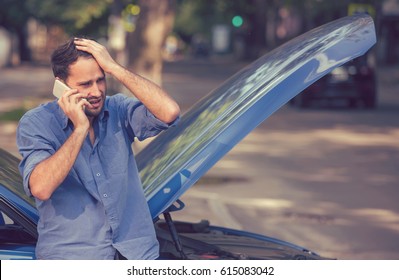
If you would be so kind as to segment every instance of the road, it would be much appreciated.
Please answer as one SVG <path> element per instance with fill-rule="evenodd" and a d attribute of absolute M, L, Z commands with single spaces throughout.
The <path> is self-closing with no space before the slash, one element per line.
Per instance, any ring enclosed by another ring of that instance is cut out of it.
<path fill-rule="evenodd" d="M 342 259 L 399 259 L 399 171 L 399 97 L 396 92 L 399 84 L 399 68 L 380 68 L 379 77 L 379 105 L 377 110 L 334 108 L 295 109 L 286 105 L 257 128 L 215 165 L 198 184 L 186 192 L 182 198 L 186 205 L 185 210 L 172 214 L 175 220 L 198 221 L 206 218 L 213 224 L 251 231 L 279 238 L 307 248 L 327 257 Z M 164 70 L 164 86 L 186 111 L 197 101 L 244 65 L 225 58 L 214 60 L 199 59 L 166 63 Z M 52 77 L 48 67 L 20 67 L 15 69 L 0 69 L 0 113 L 22 105 L 30 107 L 51 98 Z M 15 122 L 0 122 L 0 142 L 2 147 L 16 154 L 15 139 Z"/>
<path fill-rule="evenodd" d="M 209 171 L 205 177 L 181 198 L 187 205 L 184 210 L 174 215 L 175 219 L 198 221 L 207 217 L 213 224 L 251 231 L 279 238 L 305 247 L 327 257 L 342 259 L 399 259 L 399 185 L 399 98 L 396 91 L 399 79 L 399 72 L 391 69 L 381 69 L 379 76 L 379 105 L 377 110 L 356 109 L 350 110 L 343 107 L 300 109 L 284 106 L 249 135 Z M 167 66 L 165 87 L 180 94 L 178 98 L 188 104 L 201 96 L 200 89 L 192 87 L 195 83 L 202 86 L 206 93 L 218 85 L 215 80 L 236 70 L 228 64 L 211 66 L 213 75 L 207 75 L 202 61 L 191 63 Z M 181 77 L 172 84 L 170 82 L 177 72 Z M 194 74 L 181 69 L 193 69 Z"/>

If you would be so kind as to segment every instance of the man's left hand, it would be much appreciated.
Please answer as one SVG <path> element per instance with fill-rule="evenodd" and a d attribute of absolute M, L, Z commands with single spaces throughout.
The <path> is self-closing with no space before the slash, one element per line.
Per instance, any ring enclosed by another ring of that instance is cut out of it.
<path fill-rule="evenodd" d="M 107 73 L 112 73 L 112 69 L 116 66 L 118 65 L 112 57 L 104 46 L 100 44 L 95 41 L 89 39 L 79 38 L 75 38 L 74 42 L 77 49 L 83 51 L 87 52 L 93 55 L 93 56 L 102 69 Z"/>

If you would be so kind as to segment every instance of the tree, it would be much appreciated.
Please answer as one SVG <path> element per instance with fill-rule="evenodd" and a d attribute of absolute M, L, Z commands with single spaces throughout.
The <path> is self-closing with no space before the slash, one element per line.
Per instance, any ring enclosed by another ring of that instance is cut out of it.
<path fill-rule="evenodd" d="M 128 34 L 127 38 L 128 54 L 128 68 L 160 85 L 161 81 L 163 59 L 162 56 L 162 51 L 166 38 L 170 33 L 172 31 L 175 13 L 176 0 L 139 0 L 138 5 L 140 8 L 140 13 L 137 19 L 135 31 Z"/>
<path fill-rule="evenodd" d="M 59 26 L 69 34 L 87 34 L 106 35 L 106 23 L 108 8 L 111 0 L 73 0 L 69 1 L 51 0 L 0 0 L 1 9 L 0 12 L 0 25 L 16 36 L 18 40 L 18 49 L 21 61 L 31 61 L 31 53 L 28 44 L 27 22 L 30 18 L 34 18 L 40 22 L 47 26 Z"/>
<path fill-rule="evenodd" d="M 105 36 L 106 34 L 106 27 L 110 4 L 114 1 L 106 0 L 72 0 L 68 1 L 56 0 L 31 0 L 26 1 L 26 5 L 32 16 L 47 26 L 56 25 L 60 26 L 64 29 L 66 33 L 75 35 L 80 34 L 100 35 Z"/>
<path fill-rule="evenodd" d="M 27 31 L 26 27 L 27 21 L 30 16 L 30 12 L 27 8 L 24 0 L 0 0 L 0 4 L 2 8 L 0 10 L 0 26 L 2 26 L 10 32 L 15 34 L 18 40 L 18 46 L 19 56 L 21 61 L 29 61 L 31 58 L 31 54 L 28 46 L 27 39 Z"/>

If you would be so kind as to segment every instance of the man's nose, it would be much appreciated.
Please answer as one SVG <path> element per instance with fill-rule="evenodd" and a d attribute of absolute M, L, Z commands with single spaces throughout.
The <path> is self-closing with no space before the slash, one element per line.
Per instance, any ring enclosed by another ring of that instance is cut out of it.
<path fill-rule="evenodd" d="M 101 95 L 102 93 L 101 86 L 100 88 L 99 84 L 95 83 L 94 82 L 91 90 L 91 94 L 92 96 L 96 96 L 97 97 Z"/>

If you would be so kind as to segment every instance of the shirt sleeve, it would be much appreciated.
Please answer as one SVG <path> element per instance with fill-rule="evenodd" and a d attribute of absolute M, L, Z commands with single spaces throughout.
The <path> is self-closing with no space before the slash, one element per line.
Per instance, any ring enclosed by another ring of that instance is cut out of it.
<path fill-rule="evenodd" d="M 23 117 L 19 123 L 17 130 L 17 145 L 20 153 L 22 157 L 19 167 L 20 172 L 22 176 L 23 180 L 24 189 L 27 195 L 32 196 L 29 186 L 29 179 L 32 172 L 36 165 L 51 156 L 55 152 L 53 147 L 43 134 L 44 130 L 42 126 L 33 116 L 27 116 Z"/>
<path fill-rule="evenodd" d="M 142 103 L 136 99 L 132 98 L 126 98 L 123 103 L 125 108 L 127 125 L 132 130 L 133 136 L 138 138 L 141 141 L 147 138 L 155 136 L 160 133 L 160 132 L 176 125 L 179 120 L 179 117 L 171 123 L 167 124 L 156 118 Z"/>

